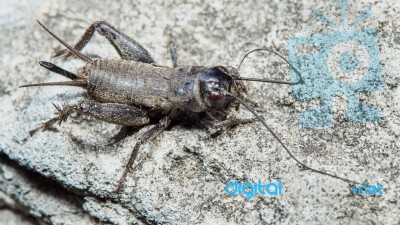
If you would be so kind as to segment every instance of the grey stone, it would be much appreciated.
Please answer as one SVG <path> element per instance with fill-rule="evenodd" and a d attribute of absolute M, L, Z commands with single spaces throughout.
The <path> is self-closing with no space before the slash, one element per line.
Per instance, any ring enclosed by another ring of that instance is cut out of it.
<path fill-rule="evenodd" d="M 237 126 L 212 139 L 209 131 L 195 127 L 175 126 L 141 148 L 133 172 L 129 174 L 122 193 L 118 195 L 114 193 L 117 183 L 127 159 L 138 137 L 150 127 L 145 127 L 117 144 L 106 145 L 121 127 L 81 116 L 73 116 L 65 123 L 51 131 L 39 132 L 30 138 L 28 132 L 54 116 L 55 110 L 51 103 L 75 103 L 84 97 L 84 91 L 78 88 L 54 87 L 18 89 L 20 85 L 39 82 L 59 81 L 65 79 L 41 68 L 37 62 L 45 59 L 72 71 L 83 64 L 75 58 L 65 61 L 50 58 L 56 48 L 62 47 L 35 22 L 36 18 L 69 43 L 74 43 L 91 23 L 98 20 L 107 21 L 145 46 L 159 64 L 172 65 L 166 48 L 172 39 L 178 47 L 178 63 L 188 65 L 237 65 L 246 51 L 263 46 L 270 47 L 287 56 L 286 40 L 298 36 L 333 32 L 330 28 L 314 18 L 317 11 L 321 11 L 338 24 L 340 20 L 338 1 L 188 1 L 183 3 L 178 1 L 75 1 L 4 1 L 0 2 L 0 183 L 0 204 L 45 224 L 96 224 L 100 223 L 123 224 L 271 224 L 398 224 L 400 180 L 399 151 L 400 144 L 399 101 L 399 16 L 400 7 L 396 0 L 378 1 L 349 1 L 347 20 L 354 21 L 365 9 L 372 8 L 372 16 L 356 27 L 377 28 L 383 84 L 380 90 L 363 95 L 362 99 L 378 107 L 382 113 L 382 121 L 373 123 L 349 123 L 345 120 L 346 106 L 345 95 L 334 99 L 334 127 L 321 129 L 301 129 L 296 121 L 300 112 L 319 105 L 318 101 L 294 101 L 290 86 L 247 82 L 249 97 L 259 104 L 258 109 L 268 124 L 301 161 L 312 167 L 362 182 L 366 179 L 372 185 L 378 183 L 384 187 L 384 195 L 359 197 L 350 193 L 351 185 L 336 179 L 301 169 L 260 123 Z M 288 66 L 281 60 L 268 54 L 254 54 L 240 68 L 241 76 L 288 79 Z M 244 182 L 283 180 L 283 195 L 277 197 L 257 195 L 248 201 L 244 196 L 229 196 L 222 188 L 233 180 Z M 118 58 L 115 50 L 99 35 L 95 35 L 93 41 L 82 51 L 86 54 L 95 54 L 105 58 Z M 238 118 L 251 118 L 251 114 L 242 107 L 239 111 L 232 110 L 231 115 Z M 1 212 L 4 216 L 13 217 L 5 212 Z"/>

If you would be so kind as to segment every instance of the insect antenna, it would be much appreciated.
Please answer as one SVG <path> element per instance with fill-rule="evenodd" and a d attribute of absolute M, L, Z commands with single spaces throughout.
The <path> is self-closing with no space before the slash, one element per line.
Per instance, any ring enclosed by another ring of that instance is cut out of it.
<path fill-rule="evenodd" d="M 56 35 L 53 33 L 38 20 L 37 21 L 39 24 L 41 26 L 51 35 L 67 48 L 67 49 L 77 57 L 82 60 L 88 63 L 93 64 L 94 62 L 93 60 L 79 52 L 79 51 L 75 49 L 69 45 L 64 41 Z"/>
<path fill-rule="evenodd" d="M 280 144 L 290 156 L 293 159 L 304 168 L 314 172 L 329 176 L 338 179 L 345 181 L 349 183 L 359 184 L 360 186 L 360 183 L 355 181 L 332 174 L 322 171 L 312 168 L 306 165 L 297 159 L 286 146 L 277 135 L 266 123 L 263 118 L 256 113 L 252 108 L 241 99 L 233 94 L 229 92 L 225 92 L 225 94 L 230 96 L 234 98 L 238 101 L 250 111 L 267 129 Z"/>
<path fill-rule="evenodd" d="M 276 55 L 285 61 L 295 72 L 299 77 L 299 80 L 295 82 L 283 81 L 273 80 L 256 78 L 252 78 L 235 76 L 232 78 L 235 80 L 255 81 L 260 82 L 275 83 L 282 84 L 286 84 L 295 85 L 303 82 L 303 79 L 300 72 L 299 72 L 295 66 L 294 66 L 280 54 L 276 52 L 266 48 L 257 48 L 259 49 L 255 49 L 245 54 L 240 63 L 238 67 L 237 71 L 239 71 L 240 67 L 245 59 L 252 53 L 259 51 L 267 51 L 272 53 Z"/>

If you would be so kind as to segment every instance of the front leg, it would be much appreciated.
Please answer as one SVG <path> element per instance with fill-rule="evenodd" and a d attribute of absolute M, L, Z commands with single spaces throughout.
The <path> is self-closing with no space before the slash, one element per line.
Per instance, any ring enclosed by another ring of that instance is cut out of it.
<path fill-rule="evenodd" d="M 123 173 L 118 183 L 117 190 L 116 188 L 116 193 L 119 193 L 122 187 L 122 186 L 126 179 L 127 174 L 129 173 L 134 162 L 138 154 L 138 149 L 139 151 L 140 146 L 147 143 L 160 134 L 169 126 L 170 122 L 170 121 L 169 117 L 163 117 L 159 122 L 159 123 L 143 134 L 139 137 L 137 142 L 134 147 L 127 164 L 126 165 Z"/>
<path fill-rule="evenodd" d="M 122 59 L 138 61 L 146 63 L 154 63 L 155 61 L 144 47 L 143 47 L 137 42 L 131 38 L 119 31 L 115 28 L 109 24 L 104 21 L 97 21 L 88 27 L 85 32 L 81 38 L 73 47 L 79 51 L 82 50 L 92 37 L 96 30 L 100 35 L 105 36 L 114 47 Z M 67 50 L 63 50 L 58 52 L 54 56 L 56 57 L 61 56 L 65 59 L 73 55 Z"/>
<path fill-rule="evenodd" d="M 257 118 L 253 118 L 249 119 L 228 119 L 220 121 L 221 120 L 212 120 L 206 119 L 200 122 L 202 123 L 202 124 L 210 130 L 217 130 L 217 132 L 223 129 L 229 128 L 238 125 L 251 123 L 257 121 Z"/>
<path fill-rule="evenodd" d="M 242 124 L 246 124 L 251 123 L 257 121 L 257 119 L 256 118 L 248 119 L 230 119 L 220 120 L 208 118 L 201 121 L 201 124 L 207 128 L 211 134 L 211 137 L 214 138 L 220 135 L 226 129 Z"/>

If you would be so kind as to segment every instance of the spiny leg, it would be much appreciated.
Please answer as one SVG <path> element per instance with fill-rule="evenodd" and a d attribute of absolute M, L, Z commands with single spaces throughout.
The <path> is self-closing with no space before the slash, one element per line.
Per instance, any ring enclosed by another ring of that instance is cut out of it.
<path fill-rule="evenodd" d="M 141 145 L 145 144 L 150 141 L 161 133 L 169 126 L 170 122 L 170 121 L 169 117 L 163 117 L 159 122 L 159 123 L 143 134 L 139 137 L 137 142 L 134 147 L 127 164 L 126 163 L 125 169 L 118 183 L 117 190 L 116 188 L 116 193 L 119 193 L 122 187 L 122 186 L 126 179 L 126 177 L 130 171 L 133 164 L 138 154 L 138 151 Z"/>
<path fill-rule="evenodd" d="M 113 103 L 100 103 L 89 100 L 85 100 L 80 103 L 74 108 L 79 114 L 83 114 L 91 116 L 103 121 L 115 124 L 126 126 L 141 126 L 149 124 L 150 120 L 148 117 L 146 112 L 140 109 L 133 106 L 123 104 Z"/>
<path fill-rule="evenodd" d="M 53 106 L 56 108 L 57 112 L 55 113 L 57 116 L 49 120 L 40 127 L 37 128 L 29 132 L 30 136 L 33 136 L 39 129 L 47 130 L 56 123 L 58 123 L 58 125 L 61 125 L 62 122 L 66 122 L 67 119 L 74 111 L 75 106 L 69 106 L 68 104 L 64 103 L 60 106 L 53 103 Z"/>
<path fill-rule="evenodd" d="M 147 63 L 155 63 L 154 59 L 151 56 L 146 49 L 133 39 L 122 33 L 112 26 L 104 21 L 97 21 L 90 25 L 80 39 L 73 47 L 79 51 L 81 51 L 85 47 L 92 37 L 96 30 L 100 35 L 105 36 L 114 47 L 122 59 L 129 60 L 133 60 L 142 62 Z M 65 59 L 73 55 L 67 50 L 62 50 L 53 55 L 56 57 L 61 56 Z"/>
<path fill-rule="evenodd" d="M 70 106 L 66 104 L 62 105 L 61 107 L 53 104 L 57 110 L 57 117 L 51 119 L 43 124 L 42 128 L 45 130 L 49 129 L 51 126 L 58 122 L 59 126 L 63 122 L 65 122 L 70 115 L 75 112 L 79 114 L 83 114 L 87 115 L 92 116 L 100 120 L 120 125 L 127 126 L 142 126 L 148 124 L 150 121 L 145 112 L 138 108 L 131 106 L 122 104 L 112 103 L 98 103 L 93 101 L 87 100 L 83 100 L 78 104 Z M 29 133 L 32 135 L 41 128 L 34 129 Z"/>
<path fill-rule="evenodd" d="M 172 64 L 173 68 L 177 68 L 178 66 L 177 59 L 178 57 L 176 47 L 174 43 L 172 42 L 170 42 L 169 49 L 170 54 L 172 62 Z"/>

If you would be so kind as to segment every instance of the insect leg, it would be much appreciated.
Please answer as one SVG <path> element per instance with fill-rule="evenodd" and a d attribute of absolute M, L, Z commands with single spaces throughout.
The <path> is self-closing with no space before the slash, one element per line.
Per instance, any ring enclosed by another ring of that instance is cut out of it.
<path fill-rule="evenodd" d="M 207 120 L 203 122 L 203 124 L 212 129 L 220 129 L 234 126 L 242 124 L 246 124 L 258 121 L 256 118 L 251 118 L 253 119 L 229 119 L 221 121 L 213 121 Z"/>
<path fill-rule="evenodd" d="M 43 130 L 47 130 L 53 125 L 57 122 L 60 126 L 62 122 L 65 122 L 70 115 L 75 112 L 79 114 L 83 114 L 87 115 L 92 116 L 100 120 L 120 125 L 127 126 L 137 126 L 135 127 L 146 125 L 150 121 L 145 112 L 137 108 L 132 106 L 114 103 L 97 103 L 93 101 L 88 100 L 84 100 L 76 105 L 69 106 L 71 105 L 64 104 L 60 106 L 53 104 L 57 110 L 56 114 L 57 116 L 51 119 L 42 125 Z M 37 129 L 30 131 L 30 135 L 32 135 L 41 128 L 37 128 Z"/>
<path fill-rule="evenodd" d="M 118 183 L 117 190 L 116 188 L 116 193 L 119 193 L 122 187 L 122 186 L 126 179 L 127 174 L 129 173 L 134 162 L 138 154 L 138 151 L 141 145 L 145 144 L 150 141 L 161 133 L 169 126 L 170 122 L 170 121 L 169 117 L 163 117 L 159 122 L 159 123 L 143 134 L 139 137 L 137 142 L 134 147 L 127 164 L 126 165 L 123 173 Z"/>
<path fill-rule="evenodd" d="M 178 66 L 177 59 L 178 57 L 176 47 L 174 43 L 172 42 L 170 42 L 169 49 L 170 54 L 172 62 L 172 64 L 173 68 L 177 68 Z"/>
<path fill-rule="evenodd" d="M 136 126 L 134 127 L 142 126 L 148 124 L 150 120 L 147 115 L 144 111 L 136 107 L 123 104 L 113 103 L 99 103 L 89 100 L 85 100 L 76 105 L 74 109 L 77 113 L 92 116 L 100 120 L 115 124 L 126 126 Z"/>
<path fill-rule="evenodd" d="M 82 50 L 92 37 L 96 30 L 100 35 L 105 36 L 114 47 L 118 53 L 123 59 L 128 60 L 133 60 L 148 63 L 154 63 L 155 61 L 144 47 L 134 40 L 126 35 L 122 33 L 112 26 L 104 21 L 97 21 L 90 25 L 80 39 L 73 47 L 78 50 Z M 56 57 L 61 56 L 65 59 L 73 55 L 66 50 L 62 50 L 53 55 Z"/>
<path fill-rule="evenodd" d="M 121 141 L 127 137 L 130 136 L 135 133 L 140 129 L 140 127 L 130 126 L 122 126 L 118 133 L 113 137 L 111 139 L 108 143 L 107 145 L 112 145 Z"/>
<path fill-rule="evenodd" d="M 57 116 L 49 120 L 40 127 L 30 131 L 29 133 L 31 137 L 33 135 L 40 129 L 47 130 L 53 125 L 56 123 L 58 123 L 58 125 L 61 125 L 61 123 L 66 121 L 69 116 L 74 112 L 74 107 L 76 106 L 69 106 L 69 105 L 65 103 L 60 106 L 53 103 L 53 106 L 56 108 L 57 112 L 55 113 Z"/>

